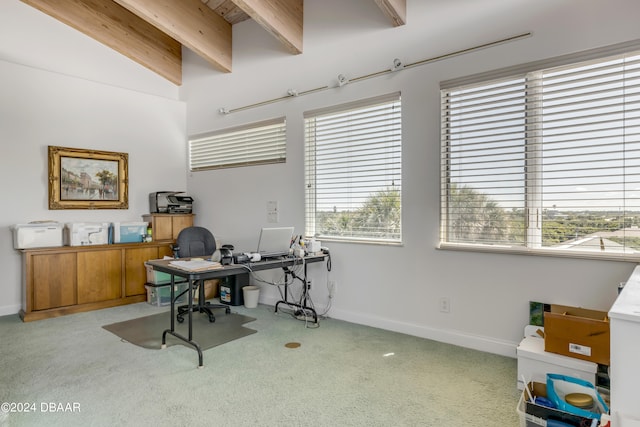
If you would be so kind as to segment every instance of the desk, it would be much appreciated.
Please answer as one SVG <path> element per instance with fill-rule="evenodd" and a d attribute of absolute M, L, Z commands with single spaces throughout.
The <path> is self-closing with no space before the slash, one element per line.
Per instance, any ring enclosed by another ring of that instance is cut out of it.
<path fill-rule="evenodd" d="M 171 275 L 171 318 L 170 329 L 166 329 L 163 333 L 162 342 L 162 348 L 166 348 L 166 335 L 170 334 L 194 347 L 198 353 L 199 361 L 198 367 L 203 367 L 202 351 L 198 343 L 193 340 L 192 329 L 192 310 L 188 310 L 188 337 L 183 336 L 175 331 L 175 276 L 185 278 L 189 282 L 188 295 L 188 304 L 191 309 L 193 305 L 193 282 L 226 277 L 244 273 L 278 268 L 282 268 L 285 272 L 285 287 L 284 300 L 278 301 L 275 307 L 277 313 L 279 303 L 295 306 L 313 313 L 315 323 L 317 323 L 317 315 L 314 309 L 306 305 L 307 300 L 306 295 L 307 289 L 306 284 L 307 264 L 325 261 L 326 254 L 307 256 L 303 258 L 290 258 L 266 260 L 253 263 L 241 264 L 232 264 L 209 270 L 189 271 L 169 265 L 172 259 L 152 260 L 147 262 L 153 269 Z M 304 278 L 298 278 L 304 281 L 304 296 L 302 304 L 287 301 L 288 277 L 289 273 L 295 278 L 297 277 L 287 268 L 296 265 L 304 265 Z"/>

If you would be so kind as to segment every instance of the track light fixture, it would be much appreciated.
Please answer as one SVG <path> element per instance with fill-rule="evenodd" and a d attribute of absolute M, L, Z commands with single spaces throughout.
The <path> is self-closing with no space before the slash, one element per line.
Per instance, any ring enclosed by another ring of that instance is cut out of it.
<path fill-rule="evenodd" d="M 337 75 L 337 85 L 328 85 L 298 92 L 296 89 L 287 89 L 287 96 L 282 96 L 269 100 L 231 109 L 221 108 L 217 111 L 222 115 L 225 115 L 281 101 L 290 97 L 297 97 L 306 95 L 333 88 L 341 87 L 351 82 L 356 83 L 372 78 L 409 68 L 428 64 L 490 47 L 531 37 L 532 32 L 525 33 L 467 48 L 441 55 L 406 64 L 405 66 L 399 58 L 394 58 L 390 68 L 367 74 L 353 77 L 352 81 L 343 74 Z M 206 2 L 210 0 L 202 0 Z"/>

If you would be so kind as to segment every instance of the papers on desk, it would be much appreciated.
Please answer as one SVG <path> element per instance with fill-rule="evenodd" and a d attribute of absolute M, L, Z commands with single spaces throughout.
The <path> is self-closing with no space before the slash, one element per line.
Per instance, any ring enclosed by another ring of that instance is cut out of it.
<path fill-rule="evenodd" d="M 221 263 L 209 261 L 201 259 L 193 259 L 189 260 L 176 260 L 169 262 L 169 265 L 178 268 L 188 271 L 203 271 L 215 269 L 222 268 Z"/>

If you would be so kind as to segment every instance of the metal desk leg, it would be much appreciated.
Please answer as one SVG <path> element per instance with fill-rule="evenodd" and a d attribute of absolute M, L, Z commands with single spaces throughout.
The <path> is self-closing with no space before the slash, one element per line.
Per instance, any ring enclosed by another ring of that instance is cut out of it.
<path fill-rule="evenodd" d="M 277 314 L 278 308 L 278 304 L 283 303 L 287 304 L 288 302 L 288 273 L 286 268 L 282 268 L 285 272 L 284 283 L 284 300 L 282 300 L 278 301 L 275 305 L 275 311 Z"/>
<path fill-rule="evenodd" d="M 275 306 L 275 312 L 277 312 L 279 303 L 283 303 L 291 306 L 298 307 L 303 313 L 307 312 L 311 312 L 313 316 L 314 323 L 318 324 L 318 317 L 316 312 L 314 308 L 307 306 L 307 300 L 308 302 L 307 293 L 308 293 L 307 286 L 307 266 L 305 262 L 304 269 L 304 280 L 303 280 L 296 276 L 294 272 L 290 270 L 286 267 L 282 267 L 285 273 L 285 282 L 284 299 L 277 302 Z M 293 279 L 297 278 L 303 282 L 303 297 L 302 304 L 291 302 L 288 301 L 288 275 L 291 274 Z"/>
<path fill-rule="evenodd" d="M 177 338 L 194 347 L 198 353 L 199 364 L 198 368 L 203 368 L 203 356 L 201 348 L 197 342 L 193 341 L 192 330 L 192 319 L 193 297 L 193 280 L 188 281 L 189 290 L 188 288 L 188 306 L 189 310 L 188 317 L 188 339 L 175 331 L 175 286 L 174 277 L 172 274 L 171 279 L 171 327 L 163 332 L 161 349 L 166 349 L 166 336 L 169 334 Z"/>

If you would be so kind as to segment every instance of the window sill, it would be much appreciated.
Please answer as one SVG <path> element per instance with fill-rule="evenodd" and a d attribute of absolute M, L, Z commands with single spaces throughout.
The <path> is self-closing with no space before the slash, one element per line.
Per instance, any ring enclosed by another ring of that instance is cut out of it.
<path fill-rule="evenodd" d="M 515 255 L 525 255 L 555 257 L 564 258 L 585 259 L 622 262 L 640 263 L 640 253 L 606 253 L 586 251 L 572 251 L 549 249 L 530 249 L 519 247 L 502 246 L 492 245 L 479 245 L 461 244 L 441 242 L 435 249 L 444 250 L 475 252 Z"/>
<path fill-rule="evenodd" d="M 338 237 L 322 236 L 314 236 L 315 239 L 321 241 L 324 246 L 325 242 L 339 243 L 362 244 L 372 245 L 393 246 L 398 247 L 403 246 L 403 242 L 399 241 L 380 240 L 361 238 L 361 239 L 350 237 L 346 237 L 342 238 Z M 310 238 L 308 235 L 306 238 Z"/>

